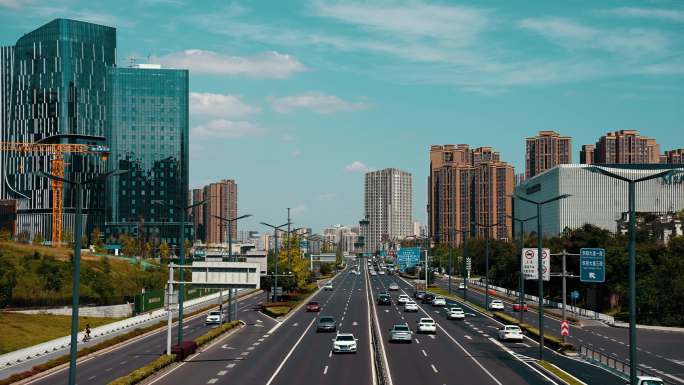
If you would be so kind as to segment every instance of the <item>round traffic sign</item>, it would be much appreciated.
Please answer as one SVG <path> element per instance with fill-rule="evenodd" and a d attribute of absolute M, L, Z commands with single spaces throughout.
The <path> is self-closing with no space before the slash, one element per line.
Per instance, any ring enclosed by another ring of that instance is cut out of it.
<path fill-rule="evenodd" d="M 527 259 L 531 259 L 534 258 L 534 254 L 535 254 L 533 250 L 526 250 L 525 252 L 525 256 Z"/>

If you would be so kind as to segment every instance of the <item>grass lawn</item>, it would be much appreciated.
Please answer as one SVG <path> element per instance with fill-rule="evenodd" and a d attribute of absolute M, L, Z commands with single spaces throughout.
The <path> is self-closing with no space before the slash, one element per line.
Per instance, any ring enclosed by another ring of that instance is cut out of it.
<path fill-rule="evenodd" d="M 2 354 L 44 342 L 70 334 L 70 326 L 71 316 L 49 315 L 35 315 L 16 313 L 0 312 L 0 325 L 3 325 L 2 339 L 0 337 L 0 354 Z M 119 320 L 119 318 L 109 318 L 79 317 L 79 331 L 83 331 L 88 322 L 92 328 Z"/>

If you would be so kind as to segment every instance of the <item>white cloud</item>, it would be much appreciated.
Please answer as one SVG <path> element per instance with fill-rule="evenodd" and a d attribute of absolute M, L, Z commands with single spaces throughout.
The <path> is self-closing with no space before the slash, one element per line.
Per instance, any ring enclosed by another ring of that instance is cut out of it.
<path fill-rule="evenodd" d="M 245 121 L 232 121 L 224 119 L 215 119 L 203 124 L 192 127 L 191 134 L 194 136 L 202 138 L 215 138 L 234 139 L 261 134 L 266 130 L 249 122 Z"/>
<path fill-rule="evenodd" d="M 281 79 L 288 78 L 295 73 L 303 71 L 307 68 L 294 57 L 274 51 L 270 51 L 251 56 L 232 56 L 220 54 L 215 52 L 197 49 L 191 49 L 169 54 L 155 59 L 165 65 L 177 68 L 187 68 L 194 72 L 200 73 L 235 76 L 242 75 L 258 78 L 272 78 Z"/>
<path fill-rule="evenodd" d="M 669 43 L 668 39 L 660 32 L 653 30 L 635 28 L 627 29 L 604 29 L 592 27 L 562 18 L 550 17 L 546 18 L 530 18 L 522 20 L 519 24 L 521 28 L 537 33 L 560 45 L 573 50 L 592 48 L 629 56 L 641 56 L 645 53 L 655 53 L 664 52 L 668 49 Z"/>
<path fill-rule="evenodd" d="M 190 112 L 193 116 L 215 118 L 229 118 L 244 117 L 260 111 L 259 107 L 252 106 L 244 102 L 238 96 L 226 94 L 206 93 L 190 92 L 189 99 L 189 104 Z"/>
<path fill-rule="evenodd" d="M 300 214 L 306 211 L 307 210 L 307 206 L 305 204 L 301 203 L 292 208 L 290 210 L 292 215 Z"/>
<path fill-rule="evenodd" d="M 296 138 L 292 135 L 288 134 L 284 134 L 280 137 L 280 141 L 283 143 L 288 143 L 293 142 Z"/>
<path fill-rule="evenodd" d="M 374 170 L 362 162 L 357 160 L 345 166 L 344 170 L 347 172 L 352 172 L 365 173 Z"/>
<path fill-rule="evenodd" d="M 618 8 L 599 11 L 601 13 L 625 17 L 647 19 L 676 22 L 684 22 L 684 11 L 667 9 L 648 8 L 628 7 L 622 7 Z"/>
<path fill-rule="evenodd" d="M 300 149 L 296 149 L 294 150 L 293 150 L 291 154 L 292 154 L 293 158 L 294 156 L 295 158 L 300 156 L 301 155 L 301 151 Z"/>
<path fill-rule="evenodd" d="M 337 194 L 332 192 L 328 192 L 330 193 L 323 193 L 318 195 L 317 198 L 318 200 L 325 201 L 329 201 L 334 199 L 337 198 Z"/>
<path fill-rule="evenodd" d="M 365 103 L 357 102 L 348 102 L 334 95 L 330 95 L 317 92 L 308 92 L 303 94 L 281 97 L 268 96 L 267 100 L 271 105 L 274 110 L 282 113 L 286 113 L 296 109 L 308 109 L 320 113 L 329 113 L 345 111 L 350 111 L 366 109 L 369 106 Z"/>

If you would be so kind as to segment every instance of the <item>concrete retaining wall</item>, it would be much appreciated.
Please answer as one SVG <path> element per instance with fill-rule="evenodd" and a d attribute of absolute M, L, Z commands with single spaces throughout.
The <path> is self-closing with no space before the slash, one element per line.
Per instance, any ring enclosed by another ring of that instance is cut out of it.
<path fill-rule="evenodd" d="M 93 317 L 116 318 L 122 318 L 131 317 L 133 314 L 133 304 L 127 303 L 129 304 L 125 304 L 106 306 L 84 307 L 79 307 L 79 317 Z M 12 311 L 12 312 L 26 314 L 36 314 L 71 315 L 71 307 L 64 306 L 66 307 L 41 309 L 21 310 Z"/>

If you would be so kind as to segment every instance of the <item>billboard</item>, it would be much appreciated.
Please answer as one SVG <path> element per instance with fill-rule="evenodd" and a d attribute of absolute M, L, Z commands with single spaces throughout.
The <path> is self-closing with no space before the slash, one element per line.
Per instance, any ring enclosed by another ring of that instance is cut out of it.
<path fill-rule="evenodd" d="M 420 259 L 420 248 L 416 247 L 411 247 L 407 248 L 400 248 L 397 252 L 397 263 L 401 271 L 404 272 L 407 268 L 414 267 L 419 263 Z"/>

